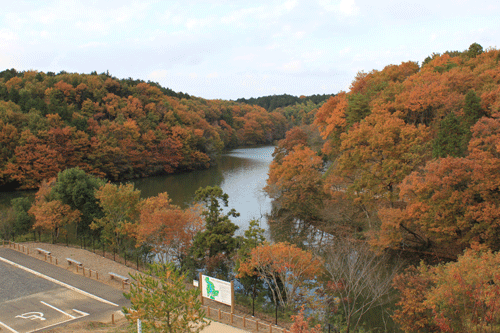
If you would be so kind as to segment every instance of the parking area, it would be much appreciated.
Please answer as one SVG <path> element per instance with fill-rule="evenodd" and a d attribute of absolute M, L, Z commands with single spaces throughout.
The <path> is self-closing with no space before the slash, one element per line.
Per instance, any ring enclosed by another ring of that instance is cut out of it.
<path fill-rule="evenodd" d="M 19 263 L 20 259 L 16 261 L 16 253 L 0 252 L 0 331 L 19 333 L 36 332 L 41 330 L 81 319 L 89 320 L 100 317 L 105 313 L 112 313 L 120 310 L 123 303 L 124 298 L 120 291 L 114 290 L 93 281 L 86 281 L 81 277 L 61 269 L 36 260 Z M 50 276 L 40 272 L 47 268 L 52 270 Z M 102 297 L 102 295 L 110 296 L 114 301 Z M 66 282 L 58 279 L 59 274 Z M 57 268 L 61 272 L 54 272 Z M 9 255 L 13 257 L 8 259 Z M 101 296 L 96 295 L 98 292 Z"/>

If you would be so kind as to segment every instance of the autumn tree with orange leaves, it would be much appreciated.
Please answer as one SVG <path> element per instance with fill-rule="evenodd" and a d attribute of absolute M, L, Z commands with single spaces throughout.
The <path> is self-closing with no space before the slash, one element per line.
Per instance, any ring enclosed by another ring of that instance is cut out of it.
<path fill-rule="evenodd" d="M 199 206 L 194 206 L 188 209 L 184 210 L 177 206 L 172 204 L 167 192 L 149 198 L 142 201 L 140 205 L 139 219 L 137 224 L 136 235 L 137 244 L 139 245 L 145 242 L 150 245 L 160 261 L 165 263 L 170 262 L 176 262 L 179 266 L 183 266 L 184 261 L 192 244 L 195 235 L 204 229 L 204 222 L 201 216 L 201 210 Z"/>
<path fill-rule="evenodd" d="M 309 327 L 311 318 L 305 319 L 304 310 L 304 306 L 302 306 L 301 309 L 297 315 L 292 315 L 291 318 L 293 321 L 292 325 L 290 328 L 290 333 L 321 333 L 321 325 L 317 324 L 317 325 L 313 327 Z"/>
<path fill-rule="evenodd" d="M 491 252 L 483 247 L 475 245 L 456 260 L 458 261 L 433 267 L 422 264 L 417 268 L 410 268 L 394 280 L 394 284 L 401 294 L 401 298 L 393 317 L 405 332 L 448 332 L 452 333 L 471 332 L 478 332 L 491 333 L 500 331 L 500 254 Z"/>
<path fill-rule="evenodd" d="M 53 244 L 56 242 L 61 232 L 61 228 L 73 223 L 78 223 L 81 214 L 80 211 L 71 209 L 70 205 L 64 204 L 58 200 L 53 199 L 51 195 L 51 190 L 55 183 L 55 179 L 52 179 L 47 182 L 43 182 L 39 190 L 36 195 L 36 200 L 28 212 L 34 216 L 35 222 L 33 228 L 45 231 L 49 231 L 51 235 Z"/>
<path fill-rule="evenodd" d="M 275 159 L 270 166 L 269 176 L 265 190 L 269 196 L 277 201 L 280 214 L 290 214 L 302 223 L 309 223 L 317 221 L 319 218 L 318 213 L 322 206 L 325 195 L 322 188 L 322 159 L 308 147 L 297 145 L 282 160 L 280 164 Z"/>
<path fill-rule="evenodd" d="M 408 204 L 403 208 L 390 208 L 379 211 L 382 223 L 378 238 L 374 243 L 386 247 L 397 247 L 401 245 L 428 251 L 433 250 L 453 258 L 476 241 L 487 245 L 493 250 L 500 250 L 500 242 L 497 235 L 500 230 L 500 197 L 497 190 L 500 185 L 499 169 L 500 157 L 498 146 L 500 135 L 499 128 L 500 124 L 499 115 L 494 115 L 493 118 L 481 118 L 472 129 L 472 138 L 469 144 L 469 156 L 462 158 L 450 157 L 433 160 L 422 169 L 411 174 L 402 182 L 400 196 Z"/>
<path fill-rule="evenodd" d="M 309 252 L 303 250 L 292 244 L 285 243 L 281 243 L 270 244 L 266 243 L 255 248 L 250 252 L 250 257 L 240 264 L 239 273 L 237 277 L 242 277 L 256 275 L 264 281 L 271 288 L 274 303 L 286 309 L 295 309 L 305 302 L 307 296 L 301 291 L 308 291 L 321 271 L 322 261 Z"/>

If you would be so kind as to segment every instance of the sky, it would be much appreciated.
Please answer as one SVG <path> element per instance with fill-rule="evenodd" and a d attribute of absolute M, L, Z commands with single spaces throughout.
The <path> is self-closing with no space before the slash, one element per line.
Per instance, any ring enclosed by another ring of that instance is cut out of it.
<path fill-rule="evenodd" d="M 381 70 L 387 65 L 410 61 L 422 62 L 429 54 L 455 50 L 463 51 L 475 42 L 486 48 L 500 46 L 500 0 L 421 0 L 417 1 L 365 0 L 290 0 L 286 1 L 262 0 L 169 1 L 85 0 L 10 1 L 0 0 L 0 71 L 6 69 L 85 73 L 109 71 L 113 77 L 150 80 L 177 91 L 208 99 L 232 99 L 284 94 L 296 95 L 330 94 L 348 90 L 351 82 L 359 71 Z"/>

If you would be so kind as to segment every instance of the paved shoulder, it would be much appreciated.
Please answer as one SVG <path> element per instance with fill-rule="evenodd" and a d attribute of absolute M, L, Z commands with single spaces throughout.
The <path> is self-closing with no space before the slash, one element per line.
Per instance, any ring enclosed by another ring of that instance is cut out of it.
<path fill-rule="evenodd" d="M 125 306 L 129 304 L 123 295 L 123 292 L 93 279 L 76 274 L 58 266 L 34 258 L 8 248 L 0 248 L 0 257 L 4 258 L 17 264 L 61 282 L 108 300 L 121 306 Z"/>
<path fill-rule="evenodd" d="M 57 266 L 36 259 L 10 249 L 0 248 L 0 307 L 0 328 L 14 333 L 33 332 L 81 320 L 92 320 L 97 321 L 110 320 L 112 314 L 120 312 L 122 306 L 128 306 L 129 302 L 123 295 L 121 291 L 89 278 L 75 274 Z"/>

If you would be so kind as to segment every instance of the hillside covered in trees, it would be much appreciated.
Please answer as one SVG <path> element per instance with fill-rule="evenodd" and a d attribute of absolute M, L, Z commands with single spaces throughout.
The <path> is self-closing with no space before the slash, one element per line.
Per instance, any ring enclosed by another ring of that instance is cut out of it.
<path fill-rule="evenodd" d="M 237 278 L 243 287 L 240 299 L 250 304 L 257 294 L 267 296 L 259 301 L 268 312 L 280 307 L 287 315 L 296 313 L 303 304 L 319 323 L 334 323 L 341 332 L 500 332 L 500 69 L 500 51 L 493 48 L 486 50 L 474 42 L 467 50 L 432 54 L 420 64 L 410 61 L 357 75 L 348 91 L 331 96 L 326 102 L 302 99 L 300 103 L 282 104 L 271 112 L 260 106 L 217 100 L 204 100 L 141 81 L 119 80 L 106 74 L 80 74 L 3 71 L 0 75 L 0 184 L 31 188 L 40 186 L 33 203 L 26 198 L 14 199 L 5 219 L 3 235 L 25 237 L 34 231 L 50 234 L 52 241 L 72 233 L 96 238 L 114 251 L 142 251 L 176 263 L 180 269 L 192 273 L 200 269 L 225 279 Z M 265 190 L 273 200 L 273 211 L 268 220 L 273 244 L 267 243 L 255 220 L 243 236 L 235 236 L 234 209 L 225 214 L 222 206 L 228 207 L 228 196 L 219 188 L 199 189 L 195 205 L 185 210 L 172 204 L 166 192 L 144 200 L 132 184 L 111 184 L 98 177 L 117 180 L 207 167 L 212 157 L 226 147 L 273 142 L 279 138 Z M 400 257 L 421 264 L 401 270 Z"/>
<path fill-rule="evenodd" d="M 394 287 L 399 291 L 400 301 L 392 317 L 404 332 L 498 332 L 500 328 L 500 313 L 498 309 L 500 290 L 500 272 L 497 264 L 500 242 L 500 51 L 493 48 L 486 50 L 474 42 L 467 50 L 432 54 L 421 65 L 412 61 L 387 66 L 383 69 L 358 73 L 347 92 L 341 92 L 328 100 L 315 114 L 312 125 L 295 127 L 278 143 L 271 166 L 266 191 L 274 200 L 274 209 L 270 223 L 288 231 L 283 233 L 305 246 L 310 246 L 310 239 L 321 240 L 317 230 L 332 234 L 336 243 L 345 240 L 359 244 L 368 244 L 379 252 L 392 253 L 418 262 L 425 259 L 417 268 L 411 267 L 394 279 Z M 347 275 L 341 275 L 342 266 L 349 266 L 359 258 L 359 251 L 354 249 L 349 260 L 341 262 L 324 257 L 335 278 L 331 293 L 343 301 L 352 286 Z M 310 135 L 318 130 L 325 142 L 320 143 Z M 350 300 L 347 305 L 362 312 L 363 301 L 357 306 Z M 344 314 L 347 321 L 351 317 L 347 309 Z"/>
<path fill-rule="evenodd" d="M 170 90 L 152 82 L 147 83 L 140 80 L 114 78 L 107 73 L 78 74 L 62 72 L 58 74 L 34 71 L 18 72 L 13 69 L 0 72 L 0 188 L 37 188 L 42 180 L 55 177 L 58 172 L 70 168 L 77 167 L 91 174 L 114 181 L 209 167 L 212 157 L 226 148 L 245 145 L 268 144 L 283 137 L 288 125 L 285 116 L 279 112 L 269 112 L 261 107 L 221 100 L 206 100 Z"/>
<path fill-rule="evenodd" d="M 327 94 L 319 95 L 319 94 L 308 96 L 302 96 L 298 97 L 286 94 L 278 95 L 266 96 L 255 98 L 248 98 L 250 99 L 241 98 L 237 99 L 236 102 L 248 104 L 253 105 L 257 105 L 262 107 L 269 111 L 272 111 L 278 108 L 284 108 L 288 106 L 292 106 L 297 104 L 301 104 L 309 102 L 309 101 L 315 104 L 319 104 L 325 101 L 334 95 L 325 95 Z"/>

